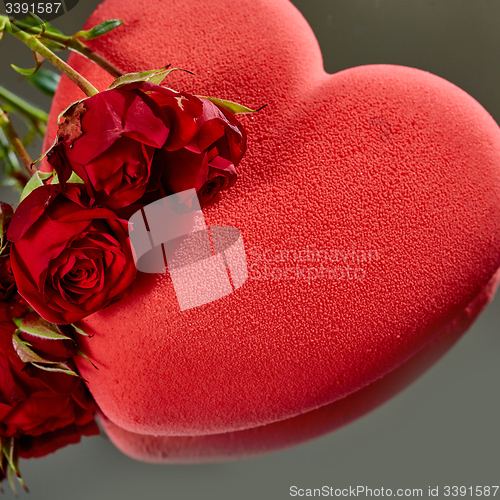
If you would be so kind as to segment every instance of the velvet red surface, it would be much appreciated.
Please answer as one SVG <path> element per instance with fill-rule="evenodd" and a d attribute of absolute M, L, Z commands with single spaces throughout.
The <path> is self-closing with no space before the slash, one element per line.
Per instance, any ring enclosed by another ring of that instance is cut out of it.
<path fill-rule="evenodd" d="M 193 71 L 195 76 L 174 72 L 164 84 L 178 90 L 230 99 L 252 107 L 268 104 L 264 111 L 242 118 L 249 137 L 249 151 L 238 168 L 239 180 L 217 205 L 204 211 L 207 224 L 234 226 L 243 234 L 250 277 L 239 290 L 214 302 L 181 313 L 169 275 L 139 274 L 132 297 L 85 319 L 82 326 L 95 335 L 81 346 L 99 367 L 98 371 L 84 361 L 78 366 L 104 415 L 124 431 L 148 435 L 193 436 L 238 431 L 296 417 L 352 395 L 391 373 L 431 343 L 479 295 L 500 265 L 500 130 L 492 118 L 474 99 L 448 81 L 420 70 L 388 65 L 357 67 L 330 76 L 323 71 L 317 39 L 298 11 L 286 0 L 241 0 L 236 10 L 232 0 L 190 0 L 178 1 L 106 0 L 90 18 L 87 28 L 107 18 L 123 18 L 124 26 L 90 44 L 125 72 L 157 68 L 170 64 Z M 83 94 L 64 77 L 54 98 L 46 146 L 53 142 L 57 113 Z M 71 56 L 70 63 L 102 91 L 113 79 L 80 56 Z"/>
<path fill-rule="evenodd" d="M 378 407 L 410 384 L 444 355 L 470 326 L 486 305 L 492 300 L 500 280 L 500 269 L 476 298 L 425 347 L 409 360 L 386 376 L 341 400 L 292 418 L 262 426 L 244 430 L 203 436 L 158 436 L 133 433 L 114 424 L 101 413 L 98 418 L 110 439 L 121 451 L 132 458 L 149 463 L 182 463 L 187 464 L 228 461 L 251 457 L 281 450 L 288 447 L 303 443 L 338 429 Z"/>

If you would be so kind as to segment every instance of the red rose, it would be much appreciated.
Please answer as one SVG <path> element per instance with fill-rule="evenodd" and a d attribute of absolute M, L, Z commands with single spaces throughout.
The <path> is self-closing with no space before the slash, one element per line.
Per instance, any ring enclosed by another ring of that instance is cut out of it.
<path fill-rule="evenodd" d="M 49 453 L 66 444 L 78 442 L 81 435 L 93 435 L 99 432 L 94 420 L 91 400 L 81 379 L 77 377 L 57 372 L 47 372 L 23 363 L 16 353 L 12 344 L 12 337 L 16 327 L 12 322 L 0 323 L 0 372 L 2 380 L 0 387 L 0 435 L 2 439 L 13 438 L 19 439 L 21 456 L 39 456 Z"/>
<path fill-rule="evenodd" d="M 246 132 L 234 115 L 205 98 L 197 97 L 184 93 L 180 93 L 149 83 L 144 83 L 140 87 L 158 103 L 163 111 L 169 116 L 172 127 L 168 140 L 162 150 L 156 153 L 153 162 L 153 168 L 161 171 L 162 184 L 168 194 L 175 193 L 194 188 L 197 192 L 201 207 L 209 205 L 216 201 L 219 191 L 228 189 L 235 183 L 237 176 L 235 167 L 239 164 L 246 150 Z M 180 133 L 186 130 L 182 137 Z"/>
<path fill-rule="evenodd" d="M 213 202 L 218 192 L 232 186 L 236 179 L 236 168 L 246 149 L 246 133 L 234 116 L 207 99 L 175 91 L 147 82 L 136 82 L 97 94 L 75 105 L 66 113 L 64 122 L 59 126 L 57 145 L 47 154 L 48 161 L 56 171 L 62 182 L 67 181 L 73 170 L 85 181 L 90 197 L 101 205 L 117 210 L 137 202 L 144 194 L 158 189 L 160 178 L 164 188 L 157 192 L 156 198 L 169 194 L 194 188 L 199 194 L 202 207 Z"/>
<path fill-rule="evenodd" d="M 48 161 L 54 168 L 63 182 L 69 178 L 73 170 L 87 183 L 89 195 L 100 204 L 115 210 L 131 204 L 139 199 L 145 192 L 151 180 L 151 163 L 155 150 L 162 147 L 166 140 L 169 132 L 168 123 L 156 103 L 140 90 L 119 88 L 97 94 L 75 105 L 66 113 L 64 122 L 60 125 L 57 136 L 58 141 L 55 147 L 47 155 Z"/>
<path fill-rule="evenodd" d="M 19 292 L 34 309 L 47 321 L 58 324 L 70 324 L 130 294 L 136 271 L 132 250 L 127 233 L 127 224 L 108 209 L 96 207 L 90 209 L 88 197 L 82 184 L 68 184 L 64 188 L 59 185 L 48 185 L 37 188 L 19 204 L 7 234 L 11 243 L 11 264 Z"/>

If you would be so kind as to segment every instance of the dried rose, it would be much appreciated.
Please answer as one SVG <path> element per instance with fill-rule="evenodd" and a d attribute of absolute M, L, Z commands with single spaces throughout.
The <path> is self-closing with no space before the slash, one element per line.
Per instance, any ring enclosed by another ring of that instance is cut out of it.
<path fill-rule="evenodd" d="M 55 169 L 63 183 L 68 179 L 73 171 L 85 181 L 89 194 L 98 204 L 106 206 L 114 210 L 124 207 L 138 200 L 145 192 L 151 180 L 151 163 L 155 150 L 162 147 L 167 138 L 169 130 L 159 106 L 149 97 L 138 89 L 125 89 L 119 88 L 100 93 L 73 106 L 66 112 L 64 122 L 60 125 L 57 136 L 57 144 L 50 151 L 47 156 L 49 162 Z"/>

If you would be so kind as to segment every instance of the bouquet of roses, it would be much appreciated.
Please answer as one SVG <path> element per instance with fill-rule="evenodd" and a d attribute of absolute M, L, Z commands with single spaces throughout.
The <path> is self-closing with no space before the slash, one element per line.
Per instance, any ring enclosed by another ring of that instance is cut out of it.
<path fill-rule="evenodd" d="M 195 190 L 201 208 L 218 202 L 221 192 L 232 187 L 237 179 L 236 167 L 246 151 L 246 133 L 234 114 L 253 111 L 230 101 L 178 92 L 161 84 L 174 69 L 146 70 L 139 73 L 125 74 L 86 47 L 84 41 L 104 34 L 120 25 L 118 20 L 107 21 L 92 29 L 67 37 L 35 16 L 22 21 L 0 17 L 0 36 L 8 32 L 26 43 L 34 53 L 36 65 L 32 70 L 15 69 L 42 85 L 47 79 L 39 68 L 44 60 L 51 62 L 83 90 L 87 97 L 71 105 L 59 118 L 59 127 L 53 146 L 36 162 L 32 162 L 7 113 L 18 112 L 28 123 L 34 135 L 45 132 L 46 115 L 7 90 L 0 87 L 1 158 L 7 180 L 23 190 L 17 210 L 4 202 L 0 206 L 0 444 L 2 453 L 0 479 L 17 477 L 24 487 L 18 466 L 18 458 L 39 457 L 99 431 L 94 418 L 96 407 L 74 363 L 75 356 L 87 357 L 79 348 L 78 338 L 87 334 L 76 324 L 79 320 L 128 296 L 132 289 L 136 275 L 136 257 L 128 234 L 134 229 L 127 219 L 148 204 L 176 193 Z M 116 78 L 105 92 L 99 92 L 52 51 L 68 47 L 93 60 Z M 52 170 L 38 171 L 35 165 L 43 157 Z M 21 171 L 26 168 L 29 179 Z"/>

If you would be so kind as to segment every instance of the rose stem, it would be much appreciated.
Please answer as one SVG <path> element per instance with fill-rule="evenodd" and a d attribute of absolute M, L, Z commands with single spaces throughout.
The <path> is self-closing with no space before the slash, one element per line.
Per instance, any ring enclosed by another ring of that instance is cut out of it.
<path fill-rule="evenodd" d="M 47 60 L 79 86 L 82 91 L 89 97 L 90 97 L 98 93 L 97 89 L 81 75 L 44 45 L 38 39 L 35 35 L 29 35 L 22 31 L 14 32 L 10 30 L 9 32 L 24 43 L 33 51 L 39 54 Z"/>
<path fill-rule="evenodd" d="M 0 127 L 9 141 L 13 147 L 17 155 L 18 156 L 30 175 L 33 176 L 37 170 L 32 164 L 32 160 L 30 156 L 26 150 L 22 142 L 17 134 L 7 113 L 5 113 L 0 107 Z"/>
<path fill-rule="evenodd" d="M 30 104 L 0 85 L 0 100 L 2 100 L 13 107 L 20 113 L 27 117 L 31 121 L 38 132 L 44 137 L 46 130 L 45 124 L 48 122 L 48 114 L 44 111 Z"/>
<path fill-rule="evenodd" d="M 34 27 L 27 25 L 23 25 L 22 21 L 17 21 L 16 25 L 22 28 L 25 26 L 32 34 L 40 34 L 41 38 L 43 38 L 58 43 L 63 47 L 79 53 L 91 60 L 102 68 L 115 78 L 122 76 L 124 73 L 111 63 L 99 54 L 93 51 L 79 40 L 73 37 L 46 31 L 44 32 L 42 27 Z"/>
<path fill-rule="evenodd" d="M 115 78 L 122 76 L 125 73 L 117 68 L 111 63 L 105 59 L 99 54 L 93 51 L 81 42 L 77 40 L 70 38 L 68 45 L 68 48 L 85 56 L 91 60 L 102 68 Z"/>

